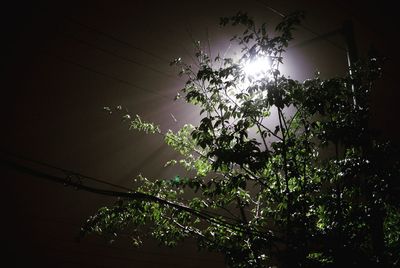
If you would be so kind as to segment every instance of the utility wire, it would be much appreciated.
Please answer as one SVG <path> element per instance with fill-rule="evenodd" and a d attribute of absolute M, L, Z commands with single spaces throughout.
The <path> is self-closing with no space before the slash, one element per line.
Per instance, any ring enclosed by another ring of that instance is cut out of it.
<path fill-rule="evenodd" d="M 74 181 L 69 178 L 65 178 L 50 174 L 44 172 L 36 169 L 19 164 L 14 161 L 3 159 L 2 163 L 20 172 L 45 179 L 51 181 L 65 185 L 71 186 L 77 189 L 83 190 L 89 192 L 106 196 L 124 198 L 132 200 L 145 200 L 165 205 L 181 210 L 188 212 L 205 220 L 208 220 L 217 224 L 221 224 L 220 220 L 213 217 L 204 212 L 201 212 L 179 204 L 171 202 L 155 196 L 144 193 L 138 192 L 120 192 L 104 189 L 92 187 L 84 185 L 80 179 L 87 177 L 79 174 L 73 174 L 77 176 L 77 181 Z"/>
<path fill-rule="evenodd" d="M 14 161 L 9 160 L 5 159 L 1 161 L 5 162 L 9 166 L 15 169 L 24 173 L 27 173 L 36 177 L 41 177 L 49 180 L 78 188 L 86 191 L 110 196 L 121 197 L 125 197 L 129 198 L 129 194 L 134 194 L 134 199 L 148 199 L 177 208 L 182 205 L 175 204 L 165 200 L 158 198 L 154 196 L 138 192 L 137 193 L 131 192 L 131 189 L 118 185 L 99 179 L 81 174 L 73 171 L 62 168 L 37 160 L 32 159 L 2 150 L 0 152 L 4 155 L 12 158 L 21 160 L 25 161 L 41 166 L 59 171 L 65 174 L 67 178 L 63 178 L 48 174 L 44 172 L 19 164 Z M 86 186 L 82 185 L 82 179 L 84 179 L 100 183 L 124 190 L 128 191 L 128 193 L 122 192 L 114 192 L 109 190 L 93 188 Z M 189 212 L 190 208 L 186 207 L 185 206 L 185 210 Z M 76 182 L 72 181 L 72 179 L 76 179 Z M 214 214 L 213 212 L 205 212 L 208 213 Z M 118 194 L 118 193 L 123 194 L 120 196 Z M 219 216 L 221 214 L 215 214 Z"/>
<path fill-rule="evenodd" d="M 271 7 L 267 5 L 267 4 L 260 0 L 256 0 L 256 2 L 258 2 L 263 5 L 263 6 L 271 11 L 281 17 L 285 17 L 286 15 Z"/>
<path fill-rule="evenodd" d="M 94 180 L 94 178 L 69 171 L 65 169 L 57 168 L 61 171 L 66 174 L 66 177 L 62 177 L 47 173 L 31 167 L 17 163 L 15 160 L 5 159 L 1 159 L 0 163 L 19 172 L 51 181 L 57 183 L 73 187 L 79 190 L 84 190 L 84 191 L 105 196 L 121 198 L 132 200 L 147 201 L 156 203 L 170 207 L 178 210 L 187 212 L 204 220 L 210 223 L 224 226 L 238 232 L 248 233 L 252 233 L 261 237 L 270 235 L 270 233 L 256 230 L 248 230 L 246 227 L 236 223 L 232 223 L 226 220 L 236 220 L 214 212 L 193 209 L 185 205 L 166 200 L 153 195 L 135 191 L 122 192 L 93 187 L 82 184 L 82 179 Z M 96 179 L 97 183 L 102 180 Z M 274 237 L 275 241 L 280 238 Z M 15 156 L 14 156 L 14 158 L 20 158 Z M 36 163 L 39 164 L 40 160 Z M 53 167 L 50 164 L 49 167 Z"/>
<path fill-rule="evenodd" d="M 74 19 L 70 18 L 66 18 L 66 20 L 83 28 L 85 28 L 99 35 L 101 35 L 116 42 L 120 43 L 128 47 L 142 52 L 150 56 L 158 59 L 164 62 L 169 64 L 171 63 L 171 59 L 167 59 L 160 56 L 154 53 L 144 49 L 136 46 L 120 38 L 118 38 L 110 34 L 100 30 L 94 27 L 80 22 Z M 196 64 L 196 60 L 193 57 L 191 53 L 189 53 L 187 49 L 180 43 L 179 44 L 179 45 L 184 51 L 194 64 Z M 173 31 L 173 30 L 166 28 L 170 33 L 177 33 Z M 194 42 L 194 38 L 192 41 Z"/>
<path fill-rule="evenodd" d="M 132 64 L 137 65 L 168 77 L 175 80 L 179 80 L 178 77 L 165 72 L 159 70 L 148 65 L 120 55 L 112 51 L 103 48 L 72 35 L 64 32 L 60 34 L 62 34 L 68 38 L 76 41 L 89 47 L 93 48 L 102 52 L 113 56 L 116 58 L 123 60 Z"/>
<path fill-rule="evenodd" d="M 330 32 L 323 34 L 319 34 L 313 38 L 305 40 L 293 45 L 289 46 L 288 49 L 303 47 L 313 43 L 314 42 L 323 39 L 328 42 L 335 46 L 337 48 L 344 51 L 347 51 L 347 49 L 341 46 L 336 44 L 337 43 L 332 42 L 328 39 L 326 39 L 330 36 L 340 33 L 342 33 L 342 29 L 337 29 Z"/>
<path fill-rule="evenodd" d="M 98 188 L 88 186 L 84 185 L 80 179 L 86 177 L 79 174 L 73 174 L 78 175 L 76 181 L 71 180 L 68 176 L 66 178 L 50 174 L 39 170 L 34 168 L 19 164 L 15 161 L 5 159 L 1 159 L 1 163 L 9 167 L 22 173 L 30 175 L 35 177 L 39 177 L 50 181 L 65 185 L 71 186 L 77 189 L 83 190 L 89 192 L 106 196 L 124 198 L 132 200 L 145 200 L 154 202 L 173 207 L 193 214 L 207 220 L 212 218 L 208 215 L 192 209 L 188 207 L 165 200 L 152 195 L 147 194 L 139 192 L 121 192 Z"/>
<path fill-rule="evenodd" d="M 110 79 L 129 86 L 152 94 L 170 100 L 172 100 L 172 98 L 156 91 L 148 88 L 143 87 L 128 81 L 109 74 L 104 72 L 99 71 L 87 66 L 77 62 L 58 56 L 54 54 L 50 54 L 50 55 L 59 60 L 66 62 L 70 64 L 81 68 L 93 73 L 106 77 Z"/>
<path fill-rule="evenodd" d="M 162 57 L 137 46 L 134 45 L 129 42 L 123 40 L 103 31 L 97 29 L 92 26 L 83 23 L 76 20 L 72 18 L 66 18 L 66 20 L 72 23 L 80 26 L 100 35 L 104 36 L 114 41 L 122 44 L 126 46 L 142 52 L 143 53 L 148 55 L 161 61 L 168 63 L 172 62 L 171 61 Z"/>
<path fill-rule="evenodd" d="M 76 176 L 82 179 L 86 179 L 94 182 L 99 183 L 113 187 L 122 190 L 131 191 L 131 189 L 126 187 L 108 182 L 107 181 L 92 177 L 80 174 L 74 171 L 69 170 L 41 161 L 33 159 L 20 155 L 3 150 L 0 150 L 1 154 L 6 156 L 21 160 L 44 167 L 59 171 L 67 175 L 72 176 Z"/>
<path fill-rule="evenodd" d="M 327 34 L 321 34 L 317 32 L 311 28 L 304 25 L 300 25 L 300 27 L 308 31 L 316 36 L 316 37 L 310 40 L 304 41 L 307 43 L 320 39 L 324 40 L 340 50 L 347 51 L 345 47 L 340 45 L 335 42 L 331 41 L 328 37 L 329 35 L 340 32 L 342 30 L 341 29 L 333 31 Z M 281 17 L 286 17 L 286 15 L 278 10 L 273 8 L 267 4 L 263 1 L 259 0 L 254 0 L 264 6 L 267 9 Z M 302 42 L 298 44 L 288 48 L 291 48 L 301 46 L 304 44 Z"/>

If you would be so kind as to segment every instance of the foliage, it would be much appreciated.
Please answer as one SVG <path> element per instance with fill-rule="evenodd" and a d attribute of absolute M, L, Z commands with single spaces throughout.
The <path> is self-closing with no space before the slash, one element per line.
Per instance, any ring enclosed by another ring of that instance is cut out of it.
<path fill-rule="evenodd" d="M 196 65 L 192 66 L 177 58 L 173 63 L 181 69 L 180 75 L 188 78 L 182 93 L 186 101 L 200 107 L 202 118 L 198 126 L 185 125 L 180 131 L 162 133 L 156 124 L 144 122 L 138 116 L 131 120 L 129 114 L 123 117 L 131 122 L 130 127 L 148 133 L 157 133 L 164 136 L 165 143 L 178 152 L 181 158 L 169 161 L 166 165 L 181 164 L 188 172 L 184 175 L 165 180 L 161 179 L 152 180 L 139 176 L 136 180 L 139 186 L 133 191 L 157 197 L 153 200 L 121 198 L 113 207 L 103 208 L 84 226 L 87 231 L 116 235 L 127 230 L 137 246 L 142 236 L 151 235 L 165 245 L 171 246 L 188 237 L 196 237 L 200 248 L 220 252 L 226 257 L 227 266 L 232 267 L 332 267 L 348 265 L 355 266 L 394 266 L 399 264 L 399 239 L 400 211 L 398 199 L 399 189 L 399 154 L 390 143 L 381 140 L 369 127 L 369 94 L 381 72 L 380 59 L 370 58 L 353 66 L 351 75 L 323 80 L 319 75 L 303 82 L 293 80 L 280 74 L 279 68 L 294 29 L 300 22 L 302 14 L 298 13 L 285 17 L 276 27 L 274 33 L 268 33 L 265 23 L 259 26 L 245 14 L 239 13 L 235 16 L 221 19 L 221 25 L 242 25 L 244 33 L 233 38 L 242 48 L 242 56 L 239 60 L 217 56 L 213 59 L 196 43 Z M 270 59 L 271 69 L 258 76 L 249 77 L 243 70 L 243 63 L 264 55 Z"/>

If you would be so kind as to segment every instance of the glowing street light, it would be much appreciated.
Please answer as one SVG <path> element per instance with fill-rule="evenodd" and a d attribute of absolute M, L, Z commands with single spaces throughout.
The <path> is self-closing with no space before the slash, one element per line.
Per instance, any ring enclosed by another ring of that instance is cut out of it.
<path fill-rule="evenodd" d="M 261 56 L 253 59 L 243 64 L 243 70 L 247 77 L 257 78 L 262 75 L 266 75 L 267 71 L 271 69 L 271 62 L 268 56 Z"/>

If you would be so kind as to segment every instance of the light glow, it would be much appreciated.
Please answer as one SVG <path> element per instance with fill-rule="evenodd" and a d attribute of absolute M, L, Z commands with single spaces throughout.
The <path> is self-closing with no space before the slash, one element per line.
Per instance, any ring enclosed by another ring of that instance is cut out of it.
<path fill-rule="evenodd" d="M 269 57 L 265 56 L 263 57 L 258 57 L 244 64 L 243 65 L 243 70 L 248 77 L 257 78 L 258 76 L 265 75 L 265 74 L 271 67 L 271 63 Z"/>

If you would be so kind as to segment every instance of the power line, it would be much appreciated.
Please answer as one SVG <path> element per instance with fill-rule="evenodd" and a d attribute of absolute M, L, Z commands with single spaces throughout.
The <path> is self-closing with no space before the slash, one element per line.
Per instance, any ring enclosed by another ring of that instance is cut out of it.
<path fill-rule="evenodd" d="M 64 169 L 55 167 L 67 175 L 62 177 L 47 173 L 43 171 L 24 165 L 18 163 L 14 160 L 6 159 L 1 159 L 0 164 L 4 165 L 17 171 L 32 176 L 37 177 L 60 184 L 71 186 L 79 190 L 83 190 L 88 192 L 105 196 L 121 198 L 130 200 L 147 201 L 156 203 L 182 211 L 187 212 L 212 224 L 221 225 L 236 231 L 246 233 L 252 233 L 261 237 L 270 235 L 270 233 L 256 230 L 251 230 L 240 224 L 232 223 L 226 220 L 232 220 L 236 221 L 237 220 L 211 211 L 197 210 L 189 207 L 183 204 L 176 203 L 153 195 L 135 191 L 122 192 L 88 186 L 83 184 L 82 179 L 93 180 L 106 184 L 110 183 Z M 54 167 L 54 166 L 37 161 L 37 164 L 41 163 L 50 167 Z M 278 236 L 271 239 L 279 240 Z M 1 152 L 6 155 L 13 155 Z M 14 155 L 14 158 L 21 158 Z"/>
<path fill-rule="evenodd" d="M 100 30 L 94 27 L 83 23 L 71 18 L 66 18 L 66 20 L 79 26 L 87 29 L 95 33 L 103 36 L 114 41 L 122 44 L 128 47 L 142 52 L 150 56 L 158 59 L 164 62 L 169 64 L 171 63 L 171 59 L 167 59 L 160 56 L 154 53 L 144 49 L 136 46 L 129 42 L 125 41 L 120 38 L 115 37 L 115 36 Z M 179 45 L 184 51 L 194 64 L 196 64 L 196 60 L 193 57 L 184 46 L 180 43 L 179 44 Z M 164 28 L 166 28 L 169 32 L 174 33 L 174 32 L 165 25 Z M 176 79 L 180 80 L 179 78 L 175 77 Z"/>
<path fill-rule="evenodd" d="M 288 49 L 298 48 L 299 47 L 303 47 L 313 43 L 313 42 L 318 41 L 322 39 L 330 43 L 337 48 L 344 51 L 347 51 L 347 49 L 341 46 L 336 44 L 337 43 L 332 42 L 328 39 L 327 39 L 328 37 L 342 32 L 342 29 L 338 29 L 324 34 L 319 34 L 315 37 L 298 43 L 288 47 Z"/>
<path fill-rule="evenodd" d="M 284 17 L 287 16 L 277 10 L 267 5 L 267 4 L 260 0 L 256 0 L 256 2 L 258 2 L 263 5 L 263 6 L 271 11 L 281 17 Z"/>
<path fill-rule="evenodd" d="M 80 174 L 74 171 L 68 170 L 42 161 L 33 159 L 20 155 L 3 150 L 0 150 L 0 153 L 8 157 L 10 157 L 28 162 L 44 167 L 59 171 L 67 175 L 68 176 L 76 176 L 82 179 L 86 179 L 94 182 L 99 183 L 113 187 L 122 190 L 131 191 L 131 189 L 126 187 L 108 182 L 107 181 L 92 177 Z"/>
<path fill-rule="evenodd" d="M 110 39 L 142 52 L 148 55 L 163 61 L 167 62 L 169 61 L 153 53 L 143 49 L 123 40 L 112 35 L 99 30 L 93 27 L 83 23 L 77 21 L 71 18 L 65 19 L 75 24 L 90 30 L 100 35 L 102 35 Z M 148 89 L 106 73 L 95 70 L 91 68 L 80 63 L 75 62 L 61 57 L 57 57 L 59 59 L 87 70 L 95 73 L 109 78 L 115 80 L 119 82 L 154 94 L 170 100 L 170 98 L 153 90 Z M 122 56 L 118 54 L 97 46 L 93 44 L 75 37 L 70 37 L 73 39 L 88 46 L 92 47 L 105 53 L 109 54 L 126 61 L 152 70 L 153 71 L 170 77 L 174 77 L 173 76 L 149 66 L 144 64 Z M 345 48 L 339 45 L 327 38 L 332 32 L 322 35 L 308 27 L 301 25 L 301 27 L 317 36 L 312 39 L 305 42 L 306 43 L 312 42 L 318 39 L 322 39 L 328 42 L 334 46 L 342 50 L 347 51 Z M 260 0 L 255 0 L 271 11 L 281 17 L 285 17 L 285 14 L 269 6 L 265 3 Z M 289 47 L 289 49 L 305 45 L 304 43 L 300 43 L 293 46 Z"/>
<path fill-rule="evenodd" d="M 64 31 L 62 34 L 67 37 L 87 46 L 93 48 L 102 52 L 113 56 L 117 58 L 125 61 L 142 67 L 148 69 L 152 71 L 166 76 L 172 79 L 179 80 L 176 76 L 170 74 L 159 70 L 143 63 L 134 60 L 120 55 L 116 53 L 98 46 L 94 44 L 66 33 Z"/>
<path fill-rule="evenodd" d="M 61 184 L 75 187 L 75 188 L 102 195 L 116 197 L 138 200 L 146 200 L 170 206 L 193 214 L 203 219 L 212 221 L 214 220 L 219 221 L 207 214 L 210 212 L 205 212 L 197 211 L 186 206 L 170 202 L 170 201 L 159 198 L 155 196 L 139 192 L 133 192 L 128 188 L 110 183 L 105 181 L 84 175 L 62 168 L 57 167 L 46 163 L 10 153 L 1 151 L 2 154 L 13 158 L 30 162 L 39 165 L 60 171 L 65 174 L 66 178 L 54 175 L 20 164 L 15 161 L 6 159 L 1 160 L 2 163 L 22 173 L 28 174 L 33 176 L 38 177 Z M 119 188 L 129 192 L 119 192 L 87 186 L 82 184 L 82 179 L 86 179 Z M 71 180 L 75 178 L 75 181 Z"/>
<path fill-rule="evenodd" d="M 110 79 L 129 86 L 152 94 L 170 100 L 172 100 L 172 98 L 167 96 L 163 94 L 161 94 L 154 90 L 147 88 L 143 87 L 128 81 L 109 74 L 104 72 L 99 71 L 87 66 L 77 62 L 58 56 L 54 54 L 49 54 L 51 55 L 55 58 L 62 61 L 66 62 L 72 65 L 77 66 L 90 72 L 106 77 Z"/>
<path fill-rule="evenodd" d="M 103 31 L 97 29 L 92 26 L 83 23 L 76 20 L 72 18 L 66 18 L 66 20 L 80 26 L 100 35 L 107 37 L 107 38 L 124 45 L 128 47 L 132 48 L 159 60 L 170 64 L 170 60 L 166 59 L 162 57 L 137 46 L 134 45 L 129 42 L 123 40 Z"/>
<path fill-rule="evenodd" d="M 300 25 L 300 27 L 308 31 L 316 36 L 315 38 L 306 41 L 306 43 L 307 43 L 320 39 L 322 39 L 329 43 L 340 50 L 347 51 L 345 47 L 338 44 L 329 39 L 328 40 L 328 36 L 333 34 L 334 33 L 340 32 L 340 30 L 336 30 L 326 34 L 321 34 L 311 28 L 304 25 Z M 267 4 L 263 1 L 259 0 L 254 0 L 259 3 L 267 9 L 281 17 L 286 17 L 286 15 L 282 12 L 278 10 L 273 8 Z M 291 47 L 288 48 L 291 48 L 301 46 L 304 44 L 300 43 Z"/>

